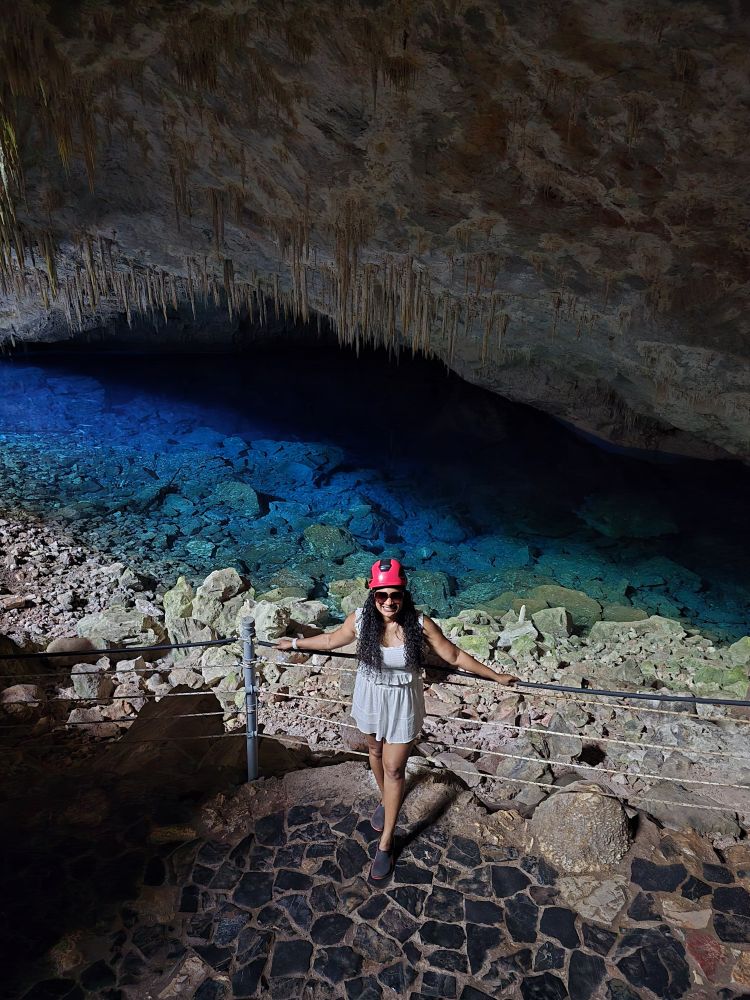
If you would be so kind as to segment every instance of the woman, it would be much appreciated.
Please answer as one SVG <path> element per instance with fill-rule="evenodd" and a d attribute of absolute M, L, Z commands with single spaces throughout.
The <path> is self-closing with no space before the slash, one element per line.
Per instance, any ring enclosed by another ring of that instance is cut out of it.
<path fill-rule="evenodd" d="M 351 713 L 359 729 L 367 740 L 371 767 L 381 793 L 381 803 L 372 815 L 371 826 L 381 835 L 370 872 L 371 879 L 382 880 L 389 876 L 394 864 L 394 831 L 404 792 L 406 764 L 412 744 L 421 730 L 425 712 L 421 665 L 427 647 L 450 665 L 504 684 L 512 684 L 517 678 L 493 670 L 450 642 L 431 618 L 417 612 L 407 586 L 406 575 L 399 561 L 383 559 L 373 564 L 368 587 L 370 592 L 363 608 L 349 615 L 341 626 L 333 631 L 304 639 L 281 639 L 276 645 L 281 650 L 329 652 L 347 645 L 357 639 L 358 666 Z"/>

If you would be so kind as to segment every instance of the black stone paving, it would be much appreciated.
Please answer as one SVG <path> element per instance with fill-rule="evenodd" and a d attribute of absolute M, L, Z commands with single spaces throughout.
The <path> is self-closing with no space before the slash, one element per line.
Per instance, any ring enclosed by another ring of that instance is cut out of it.
<path fill-rule="evenodd" d="M 555 870 L 541 858 L 519 856 L 514 848 L 479 844 L 433 825 L 403 845 L 392 880 L 378 886 L 366 877 L 376 836 L 363 818 L 371 814 L 372 802 L 355 809 L 330 801 L 279 811 L 258 821 L 252 834 L 234 847 L 214 842 L 195 842 L 151 854 L 121 851 L 111 860 L 123 865 L 112 885 L 131 894 L 134 871 L 145 890 L 173 886 L 180 911 L 163 922 L 142 919 L 136 906 L 123 905 L 119 925 L 103 935 L 103 956 L 64 976 L 45 976 L 15 995 L 30 1000 L 51 998 L 125 1000 L 142 995 L 159 976 L 166 977 L 190 952 L 199 956 L 208 970 L 207 978 L 189 994 L 199 1000 L 345 997 L 354 1000 L 387 997 L 481 1000 L 501 996 L 520 996 L 528 1000 L 675 999 L 687 996 L 694 981 L 683 935 L 663 922 L 658 910 L 659 893 L 671 893 L 712 906 L 712 926 L 719 940 L 745 949 L 750 943 L 750 894 L 722 864 L 704 864 L 694 876 L 680 863 L 659 864 L 636 858 L 632 863 L 633 892 L 624 929 L 618 932 L 580 916 L 561 903 Z M 746 995 L 728 988 L 716 993 L 725 1000 Z M 96 859 L 108 872 L 106 857 Z"/>

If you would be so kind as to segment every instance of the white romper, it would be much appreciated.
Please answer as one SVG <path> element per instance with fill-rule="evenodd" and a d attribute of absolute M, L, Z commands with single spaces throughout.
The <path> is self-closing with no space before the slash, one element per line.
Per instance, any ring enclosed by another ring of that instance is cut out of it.
<path fill-rule="evenodd" d="M 396 647 L 381 647 L 383 663 L 381 674 L 375 678 L 359 664 L 356 676 L 351 714 L 361 732 L 375 735 L 378 740 L 384 739 L 387 743 L 409 743 L 419 735 L 425 715 L 424 692 L 421 671 L 406 670 L 405 646 Z M 355 629 L 358 637 L 360 628 L 362 609 L 355 611 Z M 419 616 L 419 625 L 423 625 L 423 617 Z"/>

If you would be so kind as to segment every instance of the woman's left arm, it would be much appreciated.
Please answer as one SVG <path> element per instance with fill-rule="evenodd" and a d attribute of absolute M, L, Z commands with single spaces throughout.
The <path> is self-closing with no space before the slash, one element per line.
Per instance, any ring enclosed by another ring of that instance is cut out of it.
<path fill-rule="evenodd" d="M 447 639 L 435 622 L 425 614 L 423 618 L 423 628 L 425 637 L 432 650 L 443 660 L 448 663 L 484 678 L 493 680 L 505 685 L 509 685 L 514 683 L 519 679 L 512 675 L 499 673 L 482 663 Z"/>

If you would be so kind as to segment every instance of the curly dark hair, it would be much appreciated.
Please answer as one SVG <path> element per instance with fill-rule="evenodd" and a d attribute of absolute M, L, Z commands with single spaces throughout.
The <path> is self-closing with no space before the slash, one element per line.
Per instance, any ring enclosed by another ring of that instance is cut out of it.
<path fill-rule="evenodd" d="M 373 594 L 371 591 L 362 609 L 357 647 L 357 654 L 359 661 L 376 671 L 382 670 L 383 663 L 381 645 L 385 629 L 385 621 L 377 609 Z M 425 642 L 417 611 L 409 591 L 405 589 L 403 601 L 396 620 L 403 630 L 404 636 L 406 669 L 417 670 L 422 666 Z"/>

